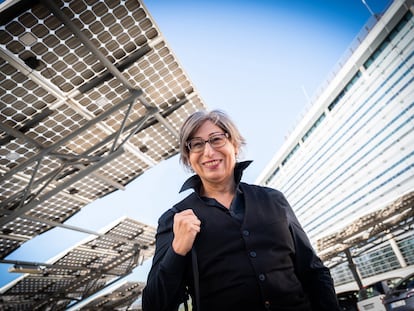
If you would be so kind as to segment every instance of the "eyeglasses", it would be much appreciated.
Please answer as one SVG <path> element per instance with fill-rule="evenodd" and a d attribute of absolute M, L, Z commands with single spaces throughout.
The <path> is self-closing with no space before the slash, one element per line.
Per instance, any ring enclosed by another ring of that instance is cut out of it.
<path fill-rule="evenodd" d="M 215 133 L 217 134 L 213 134 L 207 139 L 209 140 L 204 140 L 201 138 L 193 138 L 188 141 L 187 141 L 186 145 L 190 152 L 198 153 L 203 151 L 205 147 L 205 144 L 208 142 L 212 148 L 218 148 L 223 147 L 226 143 L 228 137 L 228 133 Z"/>

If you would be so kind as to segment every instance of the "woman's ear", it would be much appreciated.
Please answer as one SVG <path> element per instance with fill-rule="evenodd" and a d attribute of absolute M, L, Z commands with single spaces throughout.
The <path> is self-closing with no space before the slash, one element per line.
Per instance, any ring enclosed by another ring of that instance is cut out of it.
<path fill-rule="evenodd" d="M 192 173 L 194 173 L 195 172 L 192 166 L 190 159 L 188 159 L 188 163 L 187 167 L 189 172 Z"/>

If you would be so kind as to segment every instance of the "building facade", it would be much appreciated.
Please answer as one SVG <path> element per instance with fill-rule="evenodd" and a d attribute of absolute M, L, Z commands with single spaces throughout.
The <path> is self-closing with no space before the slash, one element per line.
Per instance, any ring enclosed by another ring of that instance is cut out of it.
<path fill-rule="evenodd" d="M 337 286 L 353 282 L 357 272 L 362 281 L 387 272 L 414 267 L 413 207 L 414 185 L 414 0 L 393 1 L 381 16 L 375 16 L 374 20 L 351 54 L 326 87 L 314 100 L 311 107 L 258 178 L 256 183 L 281 190 L 287 197 L 314 246 L 330 267 Z M 348 269 L 349 264 L 356 264 L 357 270 Z"/>

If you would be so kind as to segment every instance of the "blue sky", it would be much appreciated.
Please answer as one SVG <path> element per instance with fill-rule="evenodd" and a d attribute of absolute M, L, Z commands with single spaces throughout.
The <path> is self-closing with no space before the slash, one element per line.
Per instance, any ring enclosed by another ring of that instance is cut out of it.
<path fill-rule="evenodd" d="M 245 173 L 243 180 L 252 184 L 282 145 L 286 137 L 310 105 L 310 100 L 330 78 L 339 61 L 347 52 L 350 46 L 370 17 L 370 12 L 361 0 L 312 0 L 246 1 L 208 0 L 203 1 L 177 0 L 173 1 L 147 0 L 145 4 L 175 55 L 209 109 L 224 109 L 236 123 L 248 142 L 242 159 L 255 160 Z M 66 222 L 69 224 L 97 231 L 124 215 L 142 222 L 155 226 L 160 215 L 188 193 L 178 194 L 181 185 L 189 175 L 182 169 L 176 156 L 151 169 L 127 186 L 126 191 L 118 191 L 88 205 Z M 55 228 L 24 244 L 6 259 L 36 262 L 44 262 L 66 250 L 86 237 L 86 235 L 63 229 Z M 147 260 L 143 265 L 127 278 L 138 281 L 145 281 L 151 260 Z M 0 264 L 0 287 L 21 275 L 7 272 L 8 265 Z M 365 0 L 373 12 L 381 13 L 390 0 Z"/>

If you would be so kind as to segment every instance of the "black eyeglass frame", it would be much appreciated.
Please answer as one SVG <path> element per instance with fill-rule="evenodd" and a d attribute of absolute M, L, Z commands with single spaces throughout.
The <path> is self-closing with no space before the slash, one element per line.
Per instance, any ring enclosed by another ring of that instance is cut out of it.
<path fill-rule="evenodd" d="M 212 148 L 214 149 L 223 147 L 226 143 L 229 137 L 229 134 L 225 132 L 221 133 L 215 133 L 211 134 L 207 140 L 203 140 L 203 139 L 198 137 L 194 138 L 191 139 L 186 142 L 186 146 L 189 152 L 199 153 L 203 151 L 205 147 L 206 143 L 209 143 Z M 201 151 L 195 151 L 190 147 L 192 139 L 193 140 L 195 139 L 199 140 L 200 143 L 203 143 L 202 149 L 199 150 Z M 211 140 L 218 136 L 224 136 L 224 142 L 222 145 L 218 146 L 213 146 Z"/>

